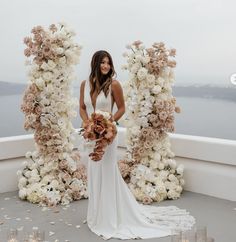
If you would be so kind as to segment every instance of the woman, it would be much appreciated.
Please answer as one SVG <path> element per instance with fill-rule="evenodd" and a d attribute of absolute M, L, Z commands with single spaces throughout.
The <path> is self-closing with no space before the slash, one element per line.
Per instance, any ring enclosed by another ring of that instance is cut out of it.
<path fill-rule="evenodd" d="M 174 206 L 160 207 L 139 204 L 136 200 L 121 176 L 117 161 L 117 135 L 112 144 L 107 147 L 102 160 L 95 162 L 88 157 L 88 192 L 89 198 L 87 216 L 87 223 L 92 232 L 102 236 L 105 239 L 113 238 L 128 239 L 162 237 L 170 235 L 175 230 L 186 230 L 190 229 L 196 220 L 185 211 Z M 91 72 L 88 80 L 82 81 L 80 89 L 80 114 L 84 124 L 93 111 L 100 110 L 112 112 L 113 104 L 116 103 L 117 111 L 112 118 L 114 121 L 118 121 L 125 112 L 125 107 L 122 88 L 119 82 L 113 79 L 115 72 L 111 56 L 108 52 L 101 50 L 94 53 L 91 63 Z"/>

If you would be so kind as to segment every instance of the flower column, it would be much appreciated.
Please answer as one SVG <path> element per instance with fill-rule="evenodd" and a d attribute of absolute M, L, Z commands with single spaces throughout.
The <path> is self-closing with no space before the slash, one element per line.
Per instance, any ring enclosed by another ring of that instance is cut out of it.
<path fill-rule="evenodd" d="M 176 100 L 172 95 L 172 85 L 174 81 L 174 74 L 173 69 L 177 63 L 172 59 L 175 55 L 175 49 L 168 50 L 162 42 L 153 44 L 152 48 L 146 49 L 141 41 L 135 41 L 133 44 L 126 47 L 133 52 L 123 54 L 127 59 L 127 65 L 122 67 L 129 71 L 129 79 L 124 86 L 124 91 L 126 103 L 126 116 L 124 123 L 127 128 L 127 151 L 125 160 L 119 162 L 120 168 L 123 176 L 136 198 L 144 203 L 148 204 L 154 201 L 160 201 L 167 198 L 174 199 L 180 196 L 184 182 L 183 177 L 183 165 L 177 166 L 173 153 L 170 148 L 170 141 L 167 132 L 174 132 L 174 112 L 180 112 L 180 108 L 176 106 Z"/>
<path fill-rule="evenodd" d="M 78 163 L 79 159 L 78 155 L 72 153 L 73 145 L 74 129 L 70 120 L 77 115 L 75 109 L 78 105 L 77 99 L 72 97 L 71 92 L 71 83 L 74 78 L 74 73 L 73 66 L 78 63 L 81 50 L 81 46 L 74 42 L 73 37 L 76 34 L 65 24 L 59 24 L 57 25 L 51 25 L 47 31 L 40 26 L 34 27 L 31 32 L 34 36 L 25 38 L 24 43 L 28 46 L 25 50 L 25 55 L 34 57 L 26 63 L 30 66 L 29 77 L 30 81 L 27 89 L 24 94 L 21 110 L 25 113 L 25 121 L 24 128 L 34 130 L 34 135 L 36 151 L 32 152 L 27 152 L 26 157 L 31 159 L 24 163 L 24 170 L 18 171 L 19 181 L 19 195 L 21 199 L 26 199 L 31 202 L 49 205 L 54 205 L 58 203 L 66 204 L 73 200 L 77 200 L 87 196 L 87 185 L 85 167 Z"/>

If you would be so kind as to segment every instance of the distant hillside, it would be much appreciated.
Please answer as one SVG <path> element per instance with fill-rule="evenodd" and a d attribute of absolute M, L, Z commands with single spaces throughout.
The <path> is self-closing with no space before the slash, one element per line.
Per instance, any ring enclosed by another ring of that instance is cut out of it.
<path fill-rule="evenodd" d="M 213 86 L 207 85 L 197 86 L 191 85 L 193 86 L 173 86 L 173 95 L 179 97 L 177 96 L 190 97 L 197 97 L 215 99 L 220 99 L 234 101 L 236 102 L 236 86 L 226 87 Z M 23 93 L 26 88 L 27 84 L 20 84 L 16 83 L 4 82 L 0 81 L 0 96 L 11 95 L 19 94 Z M 79 87 L 74 86 L 75 89 L 78 89 Z"/>
<path fill-rule="evenodd" d="M 221 99 L 225 100 L 234 101 L 236 102 L 236 86 L 226 87 L 221 87 L 215 86 L 205 85 L 203 86 L 173 86 L 173 95 L 176 96 L 193 97 L 197 97 L 213 99 Z"/>
<path fill-rule="evenodd" d="M 0 81 L 0 96 L 12 95 L 19 94 L 23 93 L 27 85 L 23 84 L 13 83 Z"/>

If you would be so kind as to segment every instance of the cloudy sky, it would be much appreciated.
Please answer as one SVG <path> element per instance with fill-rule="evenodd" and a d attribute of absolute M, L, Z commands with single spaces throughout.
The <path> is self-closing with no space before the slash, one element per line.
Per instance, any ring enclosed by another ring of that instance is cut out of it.
<path fill-rule="evenodd" d="M 176 1 L 166 0 L 93 0 L 9 0 L 0 0 L 0 14 L 1 28 L 0 49 L 1 57 L 0 81 L 27 83 L 26 69 L 24 62 L 25 58 L 23 54 L 24 47 L 23 38 L 29 35 L 32 27 L 38 25 L 46 26 L 61 21 L 65 21 L 77 32 L 76 41 L 83 46 L 80 63 L 76 69 L 78 78 L 76 85 L 82 80 L 88 78 L 91 57 L 96 50 L 104 49 L 111 53 L 115 65 L 118 80 L 123 81 L 127 78 L 128 74 L 120 69 L 121 65 L 126 63 L 123 54 L 126 45 L 138 39 L 143 41 L 147 48 L 154 42 L 164 41 L 168 47 L 177 48 L 176 84 L 205 84 L 228 85 L 230 81 L 230 75 L 236 72 L 236 42 L 235 17 L 236 2 L 232 0 L 180 0 Z"/>

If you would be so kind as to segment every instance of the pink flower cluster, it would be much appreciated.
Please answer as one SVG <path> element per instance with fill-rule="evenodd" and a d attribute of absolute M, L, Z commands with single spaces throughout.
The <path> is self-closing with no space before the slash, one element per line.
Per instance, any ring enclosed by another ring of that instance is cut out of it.
<path fill-rule="evenodd" d="M 23 103 L 21 105 L 21 111 L 25 113 L 26 117 L 24 125 L 24 128 L 27 130 L 31 128 L 31 129 L 35 129 L 39 126 L 39 122 L 40 116 L 42 112 L 42 108 L 40 107 L 39 100 L 39 96 L 40 92 L 36 85 L 37 84 L 32 83 L 34 84 L 30 84 L 24 93 L 23 99 Z"/>
<path fill-rule="evenodd" d="M 55 52 L 52 47 L 54 45 L 59 46 L 57 47 L 63 46 L 63 41 L 56 37 L 49 37 L 47 33 L 43 28 L 42 26 L 37 26 L 32 29 L 31 33 L 33 34 L 33 37 L 25 37 L 24 39 L 24 43 L 25 43 L 27 47 L 24 51 L 25 56 L 30 57 L 30 56 L 34 56 L 34 61 L 39 65 L 40 65 L 44 62 L 49 59 L 52 60 L 59 59 L 57 58 L 61 56 Z M 53 24 L 49 26 L 49 30 L 53 33 L 57 31 L 57 27 Z"/>
<path fill-rule="evenodd" d="M 148 115 L 148 118 L 150 125 L 154 127 L 154 129 L 167 132 L 174 132 L 175 128 L 174 127 L 174 119 L 175 105 L 176 99 L 174 98 L 167 100 L 156 100 L 154 104 L 154 108 L 151 114 Z"/>
<path fill-rule="evenodd" d="M 150 48 L 146 49 L 146 51 L 151 60 L 147 63 L 145 67 L 148 69 L 149 73 L 158 76 L 163 68 L 164 67 L 168 66 L 173 68 L 174 67 L 176 66 L 176 61 L 169 58 L 171 57 L 175 57 L 176 53 L 176 49 L 173 48 L 168 50 L 163 42 L 158 42 L 160 43 L 155 42 L 152 46 L 152 48 Z M 138 49 L 142 42 L 138 40 L 133 42 L 133 45 Z"/>
<path fill-rule="evenodd" d="M 94 141 L 96 142 L 95 147 L 92 153 L 89 154 L 90 158 L 94 161 L 100 161 L 102 158 L 105 151 L 106 146 L 112 143 L 117 134 L 117 132 L 116 125 L 114 124 L 109 120 L 105 118 L 102 114 L 96 113 L 92 113 L 91 118 L 88 119 L 84 126 L 84 130 L 83 137 L 88 140 L 90 141 Z"/>
<path fill-rule="evenodd" d="M 127 162 L 125 161 L 127 160 L 119 160 L 118 163 L 121 174 L 124 179 L 128 184 L 130 179 L 130 174 L 131 168 Z"/>
<path fill-rule="evenodd" d="M 173 98 L 169 100 L 156 100 L 151 113 L 147 115 L 149 126 L 147 127 L 141 127 L 141 131 L 139 136 L 139 140 L 134 147 L 132 154 L 132 155 L 134 159 L 133 165 L 134 164 L 140 163 L 141 159 L 149 153 L 154 145 L 154 141 L 159 139 L 168 132 L 173 132 L 175 131 L 174 122 L 174 112 L 180 112 L 180 111 L 179 107 L 175 107 L 176 98 Z"/>

